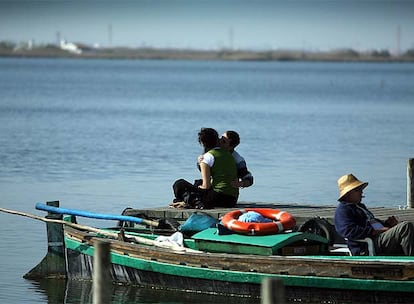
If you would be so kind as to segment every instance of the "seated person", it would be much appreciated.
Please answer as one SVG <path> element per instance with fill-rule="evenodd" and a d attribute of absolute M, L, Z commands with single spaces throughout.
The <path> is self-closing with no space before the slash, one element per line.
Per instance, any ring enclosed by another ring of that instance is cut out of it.
<path fill-rule="evenodd" d="M 205 209 L 217 207 L 234 207 L 237 203 L 239 192 L 238 188 L 232 187 L 232 182 L 237 179 L 237 170 L 235 161 L 230 152 L 220 147 L 218 134 L 216 130 L 209 128 L 202 128 L 198 135 L 198 140 L 204 149 L 204 153 L 200 165 L 201 176 L 202 178 L 200 183 L 194 185 L 183 179 L 177 180 L 173 186 L 175 197 L 172 207 L 180 207 L 183 205 L 177 203 L 184 202 L 184 207 L 189 208 L 196 208 Z M 190 197 L 193 195 L 194 199 Z"/>
<path fill-rule="evenodd" d="M 374 244 L 376 255 L 401 255 L 414 256 L 414 225 L 410 222 L 404 222 L 398 223 L 395 217 L 391 216 L 386 221 L 382 221 L 376 218 L 361 201 L 363 197 L 363 189 L 367 187 L 368 183 L 359 181 L 353 174 L 348 174 L 338 178 L 338 184 L 340 195 L 338 199 L 339 203 L 336 209 L 334 221 L 336 230 L 340 235 L 348 240 L 348 246 L 353 255 L 364 255 L 364 243 L 352 241 L 368 237 L 372 238 Z"/>
<path fill-rule="evenodd" d="M 247 168 L 246 160 L 234 149 L 240 144 L 240 138 L 238 133 L 230 130 L 223 133 L 220 140 L 220 146 L 224 149 L 228 150 L 233 156 L 236 162 L 238 179 L 233 182 L 233 186 L 237 188 L 243 188 L 251 186 L 253 183 L 253 177 Z"/>
<path fill-rule="evenodd" d="M 243 188 L 250 187 L 253 183 L 253 177 L 250 171 L 247 169 L 247 165 L 245 159 L 234 149 L 240 144 L 240 138 L 238 133 L 234 131 L 225 131 L 222 135 L 219 141 L 220 147 L 230 152 L 233 156 L 236 163 L 237 171 L 237 179 L 232 182 L 233 187 L 238 188 Z M 203 159 L 203 155 L 198 156 L 198 161 L 197 165 L 200 170 L 200 163 Z"/>

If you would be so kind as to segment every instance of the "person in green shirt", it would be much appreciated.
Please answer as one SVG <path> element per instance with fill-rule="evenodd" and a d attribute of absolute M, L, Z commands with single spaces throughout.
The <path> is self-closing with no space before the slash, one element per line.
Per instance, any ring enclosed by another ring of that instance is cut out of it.
<path fill-rule="evenodd" d="M 239 192 L 238 188 L 232 187 L 232 182 L 237 179 L 237 169 L 235 160 L 230 152 L 220 147 L 218 134 L 216 130 L 211 128 L 202 128 L 198 134 L 198 140 L 205 150 L 200 164 L 201 178 L 201 183 L 192 184 L 183 179 L 177 180 L 173 186 L 175 197 L 172 207 L 178 207 L 207 209 L 217 207 L 234 207 L 237 203 Z"/>

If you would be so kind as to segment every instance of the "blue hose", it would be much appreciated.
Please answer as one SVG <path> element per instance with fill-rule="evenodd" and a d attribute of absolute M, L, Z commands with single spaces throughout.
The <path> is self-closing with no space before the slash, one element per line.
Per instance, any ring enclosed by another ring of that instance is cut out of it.
<path fill-rule="evenodd" d="M 40 203 L 37 203 L 35 207 L 36 209 L 50 212 L 60 214 L 72 215 L 90 218 L 110 220 L 128 221 L 140 224 L 148 222 L 147 220 L 132 216 L 114 215 L 95 213 L 86 211 L 56 207 L 51 206 Z"/>

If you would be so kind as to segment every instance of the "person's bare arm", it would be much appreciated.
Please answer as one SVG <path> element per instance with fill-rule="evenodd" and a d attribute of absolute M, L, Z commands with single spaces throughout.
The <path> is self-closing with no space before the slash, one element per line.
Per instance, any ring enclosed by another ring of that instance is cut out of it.
<path fill-rule="evenodd" d="M 210 189 L 211 187 L 211 173 L 210 168 L 206 163 L 202 162 L 201 161 L 200 166 L 202 181 L 202 185 L 198 187 L 200 188 L 203 189 Z"/>

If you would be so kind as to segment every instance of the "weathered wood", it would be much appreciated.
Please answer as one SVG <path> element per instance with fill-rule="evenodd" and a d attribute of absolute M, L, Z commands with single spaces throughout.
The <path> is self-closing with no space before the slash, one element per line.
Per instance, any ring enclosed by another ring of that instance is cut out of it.
<path fill-rule="evenodd" d="M 56 224 L 68 226 L 84 231 L 88 231 L 104 236 L 112 238 L 118 238 L 119 234 L 114 232 L 110 232 L 106 230 L 96 228 L 89 226 L 56 219 L 46 218 L 39 217 L 39 216 L 17 211 L 8 209 L 0 208 L 0 211 L 12 214 L 19 215 L 42 221 L 48 224 Z M 174 250 L 185 251 L 196 251 L 187 248 L 172 246 L 165 243 L 158 242 L 145 238 L 133 235 L 127 234 L 123 234 L 135 242 L 150 245 L 162 247 L 167 247 Z M 46 258 L 50 258 L 52 256 L 47 254 Z M 62 243 L 64 242 L 63 237 L 63 232 L 62 235 Z"/>
<path fill-rule="evenodd" d="M 63 257 L 64 253 L 63 225 L 59 223 L 48 222 L 46 226 L 47 228 L 48 250 L 48 252 L 59 255 Z M 48 212 L 46 218 L 51 219 L 62 220 L 63 216 L 59 214 Z M 46 203 L 48 206 L 59 207 L 59 201 L 51 201 Z"/>
<path fill-rule="evenodd" d="M 191 267 L 203 267 L 220 270 L 224 269 L 233 271 L 284 274 L 304 276 L 309 275 L 327 277 L 370 278 L 379 278 L 397 280 L 410 280 L 414 279 L 414 264 L 397 261 L 389 261 L 385 264 L 382 260 L 345 260 L 339 257 L 333 257 L 330 259 L 316 259 L 305 256 L 300 257 L 282 256 L 263 256 L 243 254 L 224 254 L 217 253 L 213 254 L 197 253 L 192 252 L 179 254 L 168 249 L 144 245 L 127 243 L 116 240 L 110 240 L 106 240 L 111 243 L 111 251 L 119 254 L 146 260 L 150 259 L 159 262 L 172 263 L 184 265 Z M 76 238 L 86 244 L 93 245 L 94 241 L 86 232 L 78 231 L 67 226 L 65 229 L 68 236 Z"/>
<path fill-rule="evenodd" d="M 329 219 L 329 220 L 333 221 L 336 205 L 326 205 L 320 206 L 292 203 L 251 203 L 239 202 L 236 207 L 241 209 L 246 208 L 271 208 L 286 211 L 293 215 L 296 218 L 297 226 L 299 226 L 309 219 L 317 216 Z M 144 214 L 149 217 L 158 218 L 172 218 L 181 221 L 185 221 L 189 216 L 195 212 L 204 212 L 216 218 L 219 218 L 228 212 L 234 210 L 230 208 L 218 208 L 205 210 L 189 209 L 177 209 L 166 207 L 157 207 L 159 208 L 143 209 L 130 209 L 124 214 L 128 215 L 139 214 Z M 368 207 L 374 214 L 377 217 L 384 220 L 393 215 L 397 217 L 402 221 L 409 221 L 414 222 L 414 208 L 405 210 L 397 205 L 390 207 L 377 207 L 368 205 Z"/>
<path fill-rule="evenodd" d="M 103 241 L 96 241 L 94 245 L 93 272 L 93 304 L 104 304 L 111 303 L 111 292 L 112 282 L 110 272 L 111 263 L 110 254 L 110 243 Z"/>
<path fill-rule="evenodd" d="M 117 279 L 118 285 L 113 285 L 116 286 L 140 286 L 142 291 L 147 287 L 153 290 L 155 285 L 158 292 L 168 292 L 163 299 L 168 298 L 171 302 L 174 291 L 195 291 L 191 294 L 201 296 L 200 300 L 195 302 L 202 303 L 229 303 L 234 301 L 234 303 L 256 303 L 256 298 L 260 298 L 260 283 L 236 282 L 230 282 L 219 280 L 208 280 L 197 277 L 190 277 L 154 272 L 149 269 L 140 269 L 113 264 L 111 271 Z M 405 304 L 412 303 L 413 296 L 413 292 L 407 292 L 383 290 L 351 289 L 345 287 L 340 280 L 336 280 L 338 288 L 327 288 L 315 286 L 294 286 L 285 284 L 286 300 L 289 302 L 299 302 L 326 303 L 328 298 L 330 303 L 348 303 L 383 304 L 394 303 Z M 68 257 L 71 262 L 70 265 L 77 265 L 90 264 L 91 257 L 68 249 Z M 86 274 L 91 273 L 90 269 L 82 269 L 81 273 L 79 269 L 73 269 L 73 279 L 67 282 L 83 282 L 90 279 L 92 274 L 87 278 Z M 176 301 L 181 303 L 183 298 L 183 293 L 178 293 L 179 297 Z M 220 302 L 218 295 L 225 295 L 227 298 Z M 145 298 L 139 290 L 139 296 L 135 299 L 140 299 Z M 250 274 L 242 274 L 243 279 Z M 227 297 L 237 295 L 237 297 L 232 299 Z M 317 278 L 311 277 L 312 281 Z M 207 298 L 210 296 L 214 298 Z"/>
<path fill-rule="evenodd" d="M 266 278 L 262 281 L 261 290 L 261 303 L 264 304 L 285 304 L 285 288 L 282 280 L 281 279 L 273 278 Z"/>
<path fill-rule="evenodd" d="M 63 227 L 61 222 L 62 215 L 58 214 L 48 213 L 49 214 L 45 217 L 47 233 L 48 251 L 46 255 L 38 265 L 37 265 L 26 274 L 23 277 L 27 279 L 48 278 L 66 278 L 66 266 L 64 254 L 64 242 Z M 46 205 L 57 207 L 59 206 L 59 201 L 49 201 Z M 24 214 L 24 216 L 29 216 L 28 214 Z"/>
<path fill-rule="evenodd" d="M 413 209 L 414 207 L 414 159 L 412 158 L 408 160 L 407 167 L 407 208 Z"/>
<path fill-rule="evenodd" d="M 117 215 L 97 213 L 92 212 L 83 210 L 79 210 L 66 208 L 60 208 L 55 206 L 45 205 L 41 203 L 37 203 L 35 207 L 39 210 L 47 211 L 50 214 L 72 215 L 74 216 L 91 218 L 105 220 L 111 220 L 126 221 L 158 227 L 160 222 L 154 221 L 144 219 L 137 217 L 130 217 L 122 215 Z"/>

